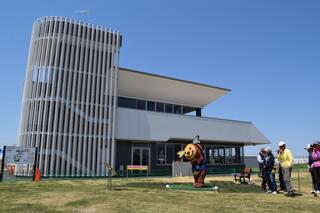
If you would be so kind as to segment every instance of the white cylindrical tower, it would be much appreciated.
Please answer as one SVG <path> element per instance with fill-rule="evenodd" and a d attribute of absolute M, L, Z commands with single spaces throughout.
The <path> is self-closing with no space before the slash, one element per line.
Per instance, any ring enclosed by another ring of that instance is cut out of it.
<path fill-rule="evenodd" d="M 114 163 L 112 150 L 114 150 L 114 126 L 115 118 L 118 62 L 122 36 L 118 31 L 108 29 L 60 17 L 43 17 L 35 21 L 32 32 L 22 103 L 19 139 L 19 145 L 39 148 L 38 165 L 42 172 L 43 176 L 106 176 L 106 164 Z"/>

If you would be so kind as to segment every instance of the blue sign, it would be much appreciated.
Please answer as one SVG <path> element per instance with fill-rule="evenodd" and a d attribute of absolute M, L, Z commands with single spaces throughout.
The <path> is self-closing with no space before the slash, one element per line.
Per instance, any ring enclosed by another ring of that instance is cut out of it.
<path fill-rule="evenodd" d="M 3 152 L 3 148 L 0 148 L 0 158 L 2 158 Z"/>

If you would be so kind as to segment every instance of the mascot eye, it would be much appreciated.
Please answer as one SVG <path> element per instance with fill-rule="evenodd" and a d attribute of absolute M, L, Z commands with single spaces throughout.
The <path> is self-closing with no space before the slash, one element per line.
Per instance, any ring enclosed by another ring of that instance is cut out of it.
<path fill-rule="evenodd" d="M 190 147 L 189 149 L 191 150 L 193 148 Z"/>

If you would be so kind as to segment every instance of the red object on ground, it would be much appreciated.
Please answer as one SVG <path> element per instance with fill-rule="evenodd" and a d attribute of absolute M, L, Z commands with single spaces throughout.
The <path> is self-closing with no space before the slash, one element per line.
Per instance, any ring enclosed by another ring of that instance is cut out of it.
<path fill-rule="evenodd" d="M 41 181 L 41 172 L 39 168 L 36 168 L 35 175 L 35 182 L 37 182 Z"/>

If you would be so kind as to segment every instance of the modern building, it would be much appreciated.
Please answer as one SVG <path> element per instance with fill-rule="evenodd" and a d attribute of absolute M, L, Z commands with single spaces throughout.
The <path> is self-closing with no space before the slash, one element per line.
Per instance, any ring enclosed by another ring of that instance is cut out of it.
<path fill-rule="evenodd" d="M 180 150 L 198 134 L 206 154 L 207 162 L 210 169 L 229 168 L 244 168 L 243 158 L 244 146 L 269 143 L 268 139 L 250 122 L 202 117 L 202 109 L 231 90 L 227 89 L 148 73 L 119 67 L 119 50 L 122 44 L 122 35 L 117 31 L 104 28 L 60 17 L 43 17 L 35 21 L 32 33 L 22 102 L 19 142 L 20 146 L 38 147 L 39 153 L 38 165 L 44 176 L 105 176 L 107 163 L 117 170 L 128 165 L 148 165 L 152 174 L 170 171 L 172 162 L 177 160 L 176 152 Z"/>

